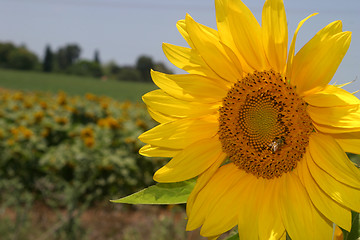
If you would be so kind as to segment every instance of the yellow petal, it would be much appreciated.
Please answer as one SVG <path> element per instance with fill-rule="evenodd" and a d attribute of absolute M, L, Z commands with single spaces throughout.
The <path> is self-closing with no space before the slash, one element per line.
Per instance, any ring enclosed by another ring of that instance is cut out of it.
<path fill-rule="evenodd" d="M 243 236 L 248 236 L 254 233 L 257 235 L 257 224 L 253 224 L 257 219 L 257 210 L 259 205 L 256 203 L 262 201 L 262 197 L 261 197 L 264 183 L 263 179 L 258 179 L 248 174 L 236 182 L 218 199 L 215 204 L 210 204 L 206 214 L 204 222 L 201 231 L 201 235 L 206 236 L 218 235 L 232 229 L 236 224 L 240 224 L 238 228 L 246 231 L 239 233 L 240 239 L 252 239 L 250 238 L 243 238 Z M 234 181 L 228 178 L 222 181 L 223 185 Z M 246 223 L 241 220 L 247 219 Z M 251 226 L 247 227 L 250 221 Z M 234 164 L 232 168 L 237 168 Z M 237 221 L 240 217 L 240 222 Z M 235 179 L 239 179 L 236 176 Z M 247 205 L 247 208 L 243 207 Z M 239 172 L 243 170 L 238 170 Z"/>
<path fill-rule="evenodd" d="M 259 206 L 261 206 L 264 198 L 268 197 L 264 195 L 265 188 L 265 184 L 266 180 L 262 178 L 256 178 L 251 174 L 247 174 L 246 177 L 252 181 L 245 185 L 245 188 L 240 191 L 241 195 L 238 195 L 237 201 L 240 206 L 238 216 L 238 225 L 239 239 L 245 239 L 254 240 L 259 238 Z"/>
<path fill-rule="evenodd" d="M 221 99 L 227 95 L 228 89 L 230 85 L 226 86 L 225 83 L 220 83 L 216 81 L 200 75 L 186 74 L 166 74 L 159 72 L 151 71 L 151 75 L 153 80 L 155 84 L 165 92 L 170 95 L 176 98 L 187 101 L 207 102 L 213 103 L 218 102 L 223 100 Z"/>
<path fill-rule="evenodd" d="M 147 109 L 149 114 L 153 119 L 159 123 L 164 123 L 171 122 L 177 120 L 178 120 L 181 118 L 175 117 L 161 113 L 157 111 L 155 111 L 150 107 L 148 105 Z"/>
<path fill-rule="evenodd" d="M 208 215 L 209 211 L 218 204 L 218 202 L 226 196 L 238 194 L 241 190 L 249 182 L 250 178 L 246 178 L 247 174 L 243 171 L 240 170 L 232 163 L 221 166 L 215 173 L 197 195 L 195 199 L 191 210 L 188 214 L 187 232 L 193 230 L 199 227 L 204 223 L 205 219 Z M 236 225 L 237 219 L 233 217 L 238 213 L 232 208 L 228 208 L 231 209 L 230 216 L 226 218 L 230 218 L 234 221 L 232 225 Z M 243 183 L 243 185 L 239 190 L 234 186 Z M 233 208 L 238 208 L 240 204 L 235 204 Z M 235 189 L 235 192 L 231 192 L 230 189 Z M 222 221 L 218 223 L 222 226 Z"/>
<path fill-rule="evenodd" d="M 189 197 L 187 201 L 186 210 L 188 216 L 190 216 L 195 201 L 199 192 L 203 189 L 214 174 L 218 169 L 222 163 L 223 163 L 227 156 L 225 153 L 221 153 L 223 154 L 220 154 L 218 159 L 205 171 L 199 176 L 196 182 L 196 184 Z M 193 229 L 200 227 L 200 225 L 196 227 Z"/>
<path fill-rule="evenodd" d="M 228 0 L 228 20 L 229 28 L 238 51 L 250 67 L 259 71 L 269 69 L 270 67 L 267 60 L 262 42 L 262 35 L 261 28 L 259 24 L 254 16 L 244 3 L 240 1 L 236 0 Z"/>
<path fill-rule="evenodd" d="M 360 131 L 360 129 L 354 128 L 356 129 L 350 128 L 336 127 L 328 126 L 330 125 L 319 124 L 315 122 L 313 122 L 314 127 L 320 132 L 324 133 L 337 134 L 348 133 L 356 131 Z"/>
<path fill-rule="evenodd" d="M 174 149 L 166 148 L 150 145 L 149 144 L 144 146 L 139 150 L 139 152 L 140 154 L 147 157 L 173 157 L 181 151 L 181 149 Z"/>
<path fill-rule="evenodd" d="M 164 166 L 160 169 L 154 174 L 154 180 L 158 182 L 178 182 L 193 178 L 204 172 L 207 169 L 217 160 L 222 153 L 222 147 L 219 138 L 215 137 L 210 139 L 204 139 L 193 144 L 189 146 L 182 151 L 178 154 Z"/>
<path fill-rule="evenodd" d="M 293 239 L 331 239 L 332 233 L 332 224 L 322 217 L 322 216 L 315 208 L 311 202 L 307 193 L 298 176 L 292 173 L 289 173 L 282 176 L 279 181 L 281 181 L 280 196 L 281 202 L 280 207 L 280 211 L 284 225 L 289 235 Z"/>
<path fill-rule="evenodd" d="M 287 54 L 288 32 L 286 16 L 284 5 L 282 0 L 267 0 L 264 5 L 262 13 L 262 21 L 263 43 L 267 58 L 274 71 L 281 73 L 284 73 L 286 62 Z"/>
<path fill-rule="evenodd" d="M 176 25 L 178 30 L 183 37 L 187 42 L 189 45 L 191 49 L 195 49 L 195 47 L 192 41 L 189 36 L 187 29 L 186 22 L 185 24 L 185 19 L 181 19 L 183 20 L 179 20 Z"/>
<path fill-rule="evenodd" d="M 343 150 L 331 136 L 325 135 L 319 133 L 315 133 L 310 136 L 309 148 L 312 159 L 320 168 L 326 172 L 331 176 L 340 182 L 359 189 L 360 191 L 360 170 L 355 167 L 351 162 Z"/>
<path fill-rule="evenodd" d="M 260 207 L 259 214 L 259 239 L 266 239 L 273 240 L 278 239 L 285 234 L 285 228 L 282 222 L 281 216 L 279 212 L 279 201 L 277 200 L 279 196 L 279 185 L 275 178 L 275 180 L 269 180 L 265 182 L 265 188 L 263 196 L 262 203 L 259 207 Z"/>
<path fill-rule="evenodd" d="M 338 181 L 326 172 L 319 167 L 312 161 L 307 161 L 308 167 L 313 178 L 321 189 L 329 196 L 334 200 L 340 204 L 348 208 L 357 212 L 360 212 L 360 189 L 353 188 Z M 312 160 L 315 157 L 311 156 Z"/>
<path fill-rule="evenodd" d="M 247 63 L 245 60 L 245 57 L 241 55 L 237 48 L 232 35 L 229 23 L 229 0 L 216 0 L 215 3 L 216 14 L 217 26 L 218 31 L 220 40 L 233 51 L 237 58 L 241 64 L 242 69 L 245 74 L 250 73 L 252 73 L 255 69 L 251 68 Z"/>
<path fill-rule="evenodd" d="M 307 161 L 313 161 L 311 157 L 309 152 L 307 152 L 303 161 L 298 165 L 299 171 L 302 176 L 301 178 L 304 185 L 310 197 L 312 202 L 319 211 L 327 218 L 331 221 L 335 223 L 350 232 L 351 226 L 351 212 L 346 208 L 342 206 L 336 202 L 323 192 L 319 187 L 311 175 L 307 166 Z"/>
<path fill-rule="evenodd" d="M 195 49 L 172 45 L 167 43 L 163 43 L 162 47 L 165 54 L 169 61 L 177 67 L 186 71 L 191 74 L 195 74 L 205 76 L 212 78 L 217 78 L 218 76 L 213 70 L 209 68 Z"/>
<path fill-rule="evenodd" d="M 316 107 L 324 107 L 343 106 L 360 104 L 360 100 L 357 97 L 343 89 L 337 87 L 332 85 L 328 85 L 321 91 L 317 92 L 313 94 L 308 95 L 304 97 L 304 100 L 309 104 Z"/>
<path fill-rule="evenodd" d="M 346 133 L 332 134 L 331 135 L 338 143 L 345 152 L 353 153 L 356 154 L 360 154 L 360 132 L 348 132 L 350 133 Z"/>
<path fill-rule="evenodd" d="M 207 115 L 200 118 L 187 118 L 167 123 L 161 124 L 155 127 L 144 133 L 138 137 L 142 142 L 149 144 L 167 148 L 183 149 L 192 144 L 202 139 L 210 138 L 216 135 L 218 130 L 218 115 Z"/>
<path fill-rule="evenodd" d="M 299 23 L 292 39 L 289 50 L 287 65 L 286 70 L 286 77 L 287 77 L 289 81 L 291 81 L 291 77 L 293 61 L 295 53 L 295 45 L 298 33 L 303 24 L 310 18 L 318 14 L 319 13 L 314 13 L 312 14 L 301 21 Z"/>
<path fill-rule="evenodd" d="M 234 64 L 230 57 L 228 56 L 220 43 L 218 34 L 217 32 L 204 27 L 196 22 L 187 14 L 185 21 L 187 30 L 196 50 L 197 50 L 208 66 L 222 78 L 227 80 L 231 82 L 236 82 L 242 75 L 241 68 Z"/>
<path fill-rule="evenodd" d="M 170 116 L 174 118 L 194 117 L 209 114 L 215 114 L 218 110 L 220 106 L 220 103 L 216 104 L 184 101 L 173 97 L 161 90 L 155 90 L 146 94 L 142 98 L 146 105 L 152 109 L 152 111 L 155 111 L 167 116 Z"/>
<path fill-rule="evenodd" d="M 315 107 L 310 105 L 307 107 L 307 111 L 312 120 L 316 123 L 331 127 L 349 129 L 352 131 L 360 131 L 360 105 L 352 105 L 336 107 Z"/>
<path fill-rule="evenodd" d="M 341 22 L 337 21 L 330 24 L 321 30 L 295 55 L 292 67 L 292 70 L 290 78 L 292 83 L 298 89 L 296 89 L 299 94 L 304 96 L 323 89 L 329 83 L 336 71 L 347 51 L 350 45 L 351 37 L 351 32 L 341 32 Z"/>

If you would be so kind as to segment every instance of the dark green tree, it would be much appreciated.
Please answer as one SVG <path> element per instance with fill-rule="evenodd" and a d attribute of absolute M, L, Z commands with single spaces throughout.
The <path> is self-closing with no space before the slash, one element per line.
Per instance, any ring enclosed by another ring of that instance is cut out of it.
<path fill-rule="evenodd" d="M 9 68 L 24 70 L 33 70 L 38 66 L 39 62 L 37 56 L 33 53 L 26 49 L 26 47 L 20 47 L 10 52 L 9 56 L 8 63 Z"/>
<path fill-rule="evenodd" d="M 116 78 L 121 81 L 129 81 L 138 82 L 143 80 L 141 74 L 138 70 L 133 67 L 129 66 L 124 66 L 126 67 L 122 67 L 120 71 L 116 74 Z"/>
<path fill-rule="evenodd" d="M 47 45 L 45 50 L 45 54 L 42 67 L 44 72 L 52 72 L 54 64 L 54 58 L 53 53 L 50 46 L 48 45 Z"/>
<path fill-rule="evenodd" d="M 150 70 L 154 68 L 154 64 L 152 58 L 147 56 L 140 56 L 137 61 L 136 66 L 136 68 L 139 72 L 143 80 L 143 81 L 150 82 L 151 82 Z"/>
<path fill-rule="evenodd" d="M 173 74 L 173 71 L 166 67 L 164 63 L 160 62 L 159 62 L 155 64 L 153 69 L 160 72 L 168 74 Z"/>
<path fill-rule="evenodd" d="M 100 59 L 100 55 L 98 50 L 95 50 L 94 57 L 94 62 L 100 65 L 101 64 Z"/>
<path fill-rule="evenodd" d="M 58 67 L 60 71 L 67 71 L 69 67 L 73 65 L 79 58 L 80 57 L 81 49 L 77 44 L 69 44 L 64 47 L 60 48 L 57 53 L 57 61 Z"/>
<path fill-rule="evenodd" d="M 13 43 L 7 42 L 5 43 L 0 43 L 0 67 L 9 67 L 9 59 L 10 53 L 16 49 L 17 48 Z"/>
<path fill-rule="evenodd" d="M 92 61 L 84 60 L 79 60 L 68 69 L 69 73 L 84 76 L 89 76 L 97 78 L 101 77 L 103 74 L 102 75 L 102 70 L 100 65 Z"/>

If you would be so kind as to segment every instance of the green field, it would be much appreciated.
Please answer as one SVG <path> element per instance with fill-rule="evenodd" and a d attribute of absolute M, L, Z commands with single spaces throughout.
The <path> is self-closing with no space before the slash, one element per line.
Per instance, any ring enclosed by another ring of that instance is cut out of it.
<path fill-rule="evenodd" d="M 19 71 L 0 69 L 0 87 L 4 88 L 31 91 L 42 91 L 56 93 L 61 90 L 70 95 L 83 95 L 87 93 L 92 93 L 98 95 L 105 95 L 121 101 L 127 100 L 134 101 L 141 101 L 141 96 L 146 93 L 157 88 L 154 84 L 146 83 L 124 82 L 112 80 L 102 81 L 98 79 L 87 77 L 83 77 L 61 74 L 23 71 Z"/>

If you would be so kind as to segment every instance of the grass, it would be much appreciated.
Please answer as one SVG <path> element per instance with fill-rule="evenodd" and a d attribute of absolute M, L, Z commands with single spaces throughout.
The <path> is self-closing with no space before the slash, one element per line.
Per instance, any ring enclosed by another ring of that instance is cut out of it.
<path fill-rule="evenodd" d="M 84 77 L 53 73 L 48 73 L 24 71 L 17 71 L 4 69 L 0 69 L 0 87 L 4 88 L 31 91 L 42 91 L 56 93 L 61 90 L 70 95 L 83 95 L 87 93 L 92 93 L 98 95 L 105 95 L 121 101 L 127 100 L 134 101 L 141 101 L 141 96 L 146 93 L 157 88 L 154 84 L 148 83 L 142 83 L 119 81 L 110 80 L 106 81 L 102 81 L 99 79 L 88 77 Z"/>

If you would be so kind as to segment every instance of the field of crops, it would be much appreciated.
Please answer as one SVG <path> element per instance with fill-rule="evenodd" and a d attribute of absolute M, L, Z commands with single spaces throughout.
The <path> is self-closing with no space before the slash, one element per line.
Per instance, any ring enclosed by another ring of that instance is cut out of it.
<path fill-rule="evenodd" d="M 61 90 L 72 96 L 80 95 L 84 95 L 87 93 L 91 93 L 97 95 L 104 95 L 120 101 L 127 101 L 125 100 L 140 102 L 142 95 L 156 88 L 154 84 L 147 83 L 131 82 L 100 79 L 61 74 L 25 71 L 17 71 L 4 69 L 0 69 L 0 87 L 14 89 L 29 91 L 38 91 L 49 92 L 55 94 L 60 90 Z"/>
<path fill-rule="evenodd" d="M 55 225 L 61 223 L 52 233 L 50 239 L 88 239 L 83 237 L 87 234 L 80 232 L 81 227 L 80 218 L 85 211 L 102 202 L 121 197 L 153 184 L 152 175 L 163 163 L 163 159 L 149 159 L 139 155 L 138 151 L 142 144 L 136 137 L 156 123 L 151 119 L 142 103 L 133 103 L 128 101 L 120 102 L 108 97 L 101 97 L 91 94 L 83 96 L 68 96 L 64 91 L 56 94 L 25 92 L 17 90 L 0 89 L 0 95 L 0 218 L 0 233 L 4 239 L 38 239 L 40 235 L 28 236 L 29 228 L 24 227 L 31 225 L 29 214 L 35 203 L 46 207 L 57 214 L 54 221 Z M 51 227 L 45 224 L 44 228 Z"/>

